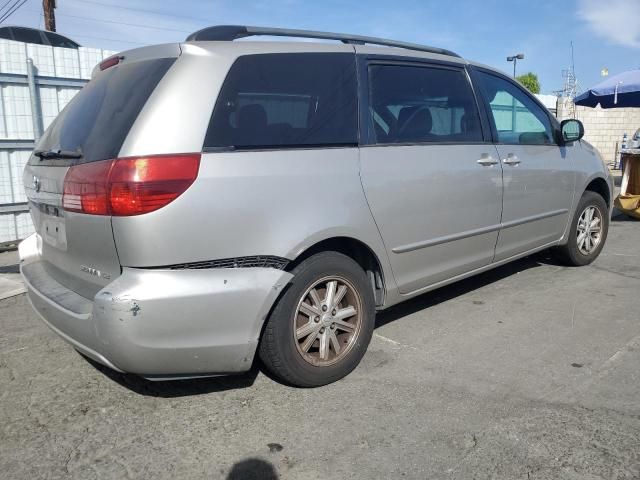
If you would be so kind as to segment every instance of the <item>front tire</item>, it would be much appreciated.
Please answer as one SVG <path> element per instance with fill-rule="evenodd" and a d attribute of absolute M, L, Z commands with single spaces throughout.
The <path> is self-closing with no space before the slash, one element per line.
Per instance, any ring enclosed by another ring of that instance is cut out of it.
<path fill-rule="evenodd" d="M 609 211 L 606 203 L 600 195 L 591 191 L 586 191 L 581 198 L 574 215 L 570 228 L 568 242 L 556 249 L 556 255 L 561 262 L 570 266 L 583 266 L 592 263 L 598 256 L 602 250 L 607 236 L 609 224 Z"/>
<path fill-rule="evenodd" d="M 373 331 L 375 319 L 375 302 L 371 286 L 363 269 L 351 258 L 336 252 L 322 252 L 308 258 L 293 269 L 293 278 L 289 286 L 274 308 L 267 322 L 259 347 L 259 355 L 265 367 L 276 377 L 289 384 L 302 387 L 316 387 L 334 382 L 346 376 L 359 364 L 369 344 Z"/>

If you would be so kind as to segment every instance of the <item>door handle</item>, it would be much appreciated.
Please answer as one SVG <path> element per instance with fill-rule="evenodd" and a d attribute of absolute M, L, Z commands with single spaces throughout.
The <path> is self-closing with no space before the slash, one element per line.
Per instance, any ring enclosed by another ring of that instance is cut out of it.
<path fill-rule="evenodd" d="M 477 159 L 477 163 L 483 166 L 491 166 L 495 165 L 499 162 L 498 161 L 488 154 L 484 153 L 478 161 Z"/>
<path fill-rule="evenodd" d="M 515 166 L 520 165 L 521 161 L 516 155 L 512 154 L 508 154 L 507 158 L 503 159 L 503 163 L 507 165 Z"/>

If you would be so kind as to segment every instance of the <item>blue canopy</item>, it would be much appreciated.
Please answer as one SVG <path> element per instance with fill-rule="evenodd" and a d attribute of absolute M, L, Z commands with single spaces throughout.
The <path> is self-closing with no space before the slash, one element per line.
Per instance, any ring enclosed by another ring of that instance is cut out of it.
<path fill-rule="evenodd" d="M 575 104 L 590 107 L 595 107 L 599 104 L 604 109 L 612 108 L 635 107 L 640 107 L 640 70 L 632 70 L 608 78 L 594 87 L 575 98 Z"/>

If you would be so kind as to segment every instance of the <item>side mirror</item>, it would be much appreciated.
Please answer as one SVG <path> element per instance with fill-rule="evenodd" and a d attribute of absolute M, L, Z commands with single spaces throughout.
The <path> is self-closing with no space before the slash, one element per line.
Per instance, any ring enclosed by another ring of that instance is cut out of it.
<path fill-rule="evenodd" d="M 581 139 L 584 135 L 584 128 L 583 124 L 578 120 L 572 119 L 568 119 L 561 122 L 561 131 L 562 143 L 567 144 L 572 143 Z"/>

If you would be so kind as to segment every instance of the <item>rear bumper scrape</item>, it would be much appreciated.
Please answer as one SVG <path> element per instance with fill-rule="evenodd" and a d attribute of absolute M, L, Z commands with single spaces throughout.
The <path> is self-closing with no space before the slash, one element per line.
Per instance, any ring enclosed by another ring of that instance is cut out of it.
<path fill-rule="evenodd" d="M 248 371 L 253 360 L 263 322 L 282 288 L 288 283 L 292 276 L 287 272 L 265 268 L 193 270 L 146 270 L 125 268 L 121 276 L 95 296 L 93 311 L 93 319 L 98 339 L 112 352 L 113 362 L 125 371 L 145 375 L 224 373 Z"/>
<path fill-rule="evenodd" d="M 269 268 L 218 269 L 204 270 L 148 270 L 124 268 L 122 275 L 102 290 L 91 300 L 72 297 L 73 303 L 66 306 L 60 303 L 60 285 L 52 278 L 37 272 L 37 267 L 23 264 L 21 268 L 28 290 L 28 296 L 34 308 L 51 329 L 87 356 L 115 370 L 146 376 L 190 376 L 241 372 L 250 369 L 254 357 L 262 325 L 279 294 L 293 276 L 289 272 Z"/>

